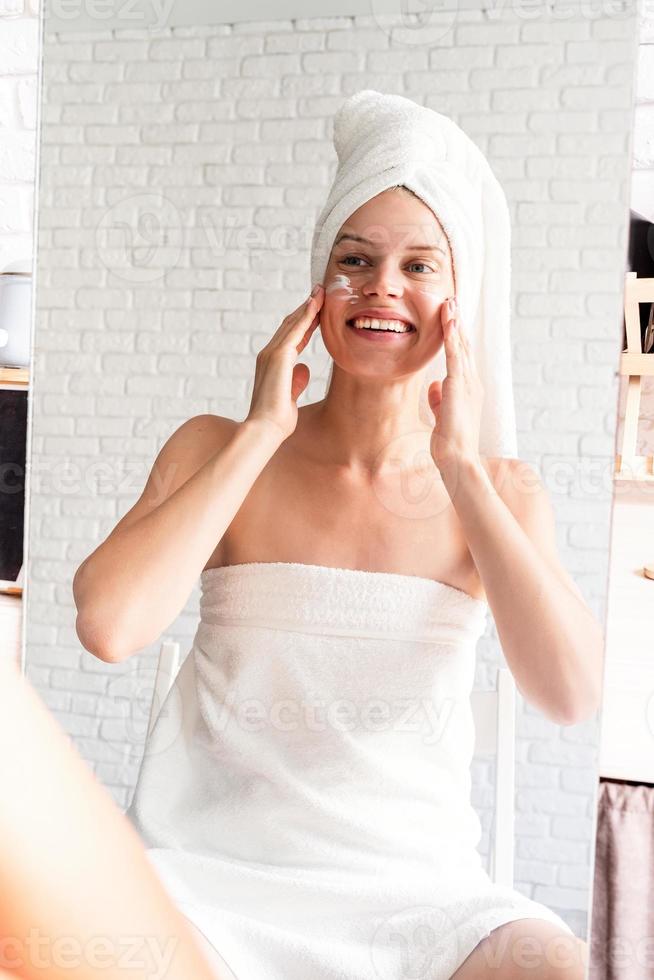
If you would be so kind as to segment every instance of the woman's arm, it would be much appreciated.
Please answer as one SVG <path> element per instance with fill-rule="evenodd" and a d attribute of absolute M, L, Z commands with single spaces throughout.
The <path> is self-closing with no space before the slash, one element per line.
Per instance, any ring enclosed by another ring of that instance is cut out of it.
<path fill-rule="evenodd" d="M 591 716 L 600 707 L 602 690 L 604 631 L 585 602 L 582 593 L 561 565 L 557 553 L 552 508 L 546 491 L 534 470 L 518 458 L 501 460 L 505 472 L 497 478 L 488 464 L 472 457 L 441 471 L 485 590 L 505 656 L 521 694 L 559 724 L 575 724 Z"/>
<path fill-rule="evenodd" d="M 157 639 L 184 607 L 196 581 L 259 474 L 284 439 L 278 427 L 263 420 L 247 419 L 240 423 L 214 416 L 200 416 L 186 422 L 168 440 L 157 457 L 141 497 L 100 546 L 79 567 L 73 581 L 73 593 L 78 612 L 76 626 L 81 643 L 88 650 L 106 662 L 120 662 Z"/>
<path fill-rule="evenodd" d="M 68 738 L 14 664 L 0 661 L 0 768 L 2 772 L 2 803 L 0 810 L 0 977 L 3 970 L 22 980 L 204 980 L 221 980 L 201 954 L 185 918 L 174 906 L 149 863 L 138 835 L 76 752 Z"/>
<path fill-rule="evenodd" d="M 250 408 L 246 419 L 239 423 L 218 416 L 202 415 L 189 420 L 172 435 L 157 458 L 141 497 L 105 540 L 80 566 L 73 580 L 73 593 L 78 612 L 76 628 L 83 646 L 104 661 L 117 662 L 156 640 L 185 606 L 193 586 L 263 468 L 286 438 L 294 432 L 298 419 L 297 399 L 309 382 L 309 367 L 297 361 L 317 327 L 324 293 L 320 286 L 294 311 L 286 317 L 265 346 L 258 352 Z"/>
<path fill-rule="evenodd" d="M 549 499 L 535 472 L 519 459 L 501 459 L 506 474 L 499 481 L 478 450 L 483 398 L 483 389 L 468 336 L 462 326 L 455 302 L 449 301 L 440 310 L 448 376 L 428 386 L 429 403 L 436 420 L 431 442 L 431 453 L 455 509 L 488 599 L 506 659 L 521 693 L 559 724 L 574 724 L 595 713 L 601 702 L 604 636 L 602 628 L 585 603 L 582 594 L 560 564 L 556 548 L 554 520 Z"/>

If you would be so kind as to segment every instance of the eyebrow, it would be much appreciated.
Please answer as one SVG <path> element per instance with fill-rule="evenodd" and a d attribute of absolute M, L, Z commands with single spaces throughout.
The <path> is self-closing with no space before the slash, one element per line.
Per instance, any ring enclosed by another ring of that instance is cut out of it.
<path fill-rule="evenodd" d="M 342 241 L 346 239 L 362 243 L 373 246 L 375 243 L 361 236 L 345 233 L 337 238 L 335 245 L 339 245 Z M 440 246 L 432 245 L 415 245 L 413 246 L 407 246 L 407 251 L 440 251 L 445 257 L 446 253 Z"/>

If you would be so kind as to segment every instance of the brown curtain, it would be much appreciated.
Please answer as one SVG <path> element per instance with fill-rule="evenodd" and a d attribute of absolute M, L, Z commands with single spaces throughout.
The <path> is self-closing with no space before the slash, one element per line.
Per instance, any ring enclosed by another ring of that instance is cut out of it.
<path fill-rule="evenodd" d="M 590 944 L 590 963 L 589 980 L 651 980 L 654 976 L 654 786 L 625 781 L 601 779 L 599 787 Z"/>

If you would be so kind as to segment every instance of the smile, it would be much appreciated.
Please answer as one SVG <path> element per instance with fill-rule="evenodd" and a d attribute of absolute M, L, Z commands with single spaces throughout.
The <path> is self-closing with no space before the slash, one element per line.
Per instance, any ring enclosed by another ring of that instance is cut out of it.
<path fill-rule="evenodd" d="M 381 319 L 369 317 L 357 317 L 346 321 L 347 326 L 359 333 L 390 334 L 400 336 L 410 333 L 416 332 L 414 326 L 403 321 L 388 319 Z"/>

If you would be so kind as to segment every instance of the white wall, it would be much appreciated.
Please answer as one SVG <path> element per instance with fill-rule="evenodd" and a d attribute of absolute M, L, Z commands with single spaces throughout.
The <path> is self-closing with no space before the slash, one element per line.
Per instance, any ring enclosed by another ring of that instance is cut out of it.
<path fill-rule="evenodd" d="M 134 29 L 155 31 L 176 27 L 226 23 L 235 24 L 257 21 L 260 29 L 267 23 L 274 29 L 280 20 L 293 20 L 300 24 L 308 19 L 319 19 L 328 13 L 332 22 L 335 17 L 394 15 L 407 24 L 412 18 L 422 25 L 433 25 L 443 14 L 450 24 L 459 12 L 479 8 L 478 0 L 439 0 L 438 4 L 425 5 L 424 0 L 329 0 L 327 12 L 325 0 L 247 0 L 221 0 L 220 5 L 213 0 L 184 0 L 184 4 L 169 0 L 52 0 L 48 5 L 47 27 L 49 32 L 83 32 L 95 33 L 112 30 Z M 533 0 L 510 0 L 511 9 L 533 9 Z M 579 0 L 557 0 L 557 9 L 579 6 Z M 508 0 L 495 0 L 491 8 L 502 10 Z M 604 9 L 611 9 L 611 0 L 604 0 Z"/>
<path fill-rule="evenodd" d="M 183 420 L 203 411 L 243 418 L 247 411 L 255 353 L 308 289 L 310 232 L 335 168 L 330 118 L 348 94 L 365 86 L 402 93 L 455 118 L 487 154 L 509 197 L 513 222 L 514 364 L 520 455 L 538 466 L 552 496 L 562 559 L 598 615 L 604 617 L 621 300 L 628 216 L 634 29 L 633 18 L 523 18 L 508 7 L 504 12 L 461 11 L 449 30 L 393 29 L 393 20 L 364 16 L 163 30 L 154 36 L 136 31 L 46 38 L 32 479 L 27 644 L 28 675 L 119 804 L 128 805 L 140 763 L 157 650 L 149 648 L 120 667 L 103 664 L 84 651 L 77 640 L 71 584 L 75 569 L 138 497 L 160 445 Z M 523 704 L 518 719 L 516 887 L 559 911 L 580 935 L 585 935 L 595 800 L 598 724 L 559 728 Z M 142 246 L 150 233 L 133 219 L 147 194 L 163 195 L 152 212 L 168 225 L 168 241 L 150 264 L 120 266 L 120 240 L 109 251 L 96 229 L 124 219 Z M 262 247 L 214 249 L 212 235 L 232 223 L 264 235 Z M 477 764 L 473 799 L 482 814 L 487 846 L 493 773 Z M 188 649 L 197 621 L 197 590 L 168 632 Z M 494 632 L 480 643 L 478 684 L 487 684 L 501 656 Z M 329 358 L 312 342 L 314 378 L 304 402 L 321 396 Z M 279 249 L 279 229 L 294 230 L 301 246 L 289 255 Z"/>
<path fill-rule="evenodd" d="M 39 0 L 5 0 L 0 6 L 0 272 L 17 259 L 33 257 L 34 186 L 35 177 L 38 50 L 39 32 Z"/>

